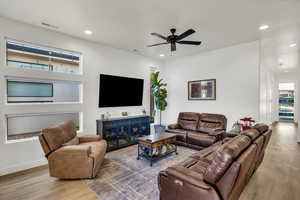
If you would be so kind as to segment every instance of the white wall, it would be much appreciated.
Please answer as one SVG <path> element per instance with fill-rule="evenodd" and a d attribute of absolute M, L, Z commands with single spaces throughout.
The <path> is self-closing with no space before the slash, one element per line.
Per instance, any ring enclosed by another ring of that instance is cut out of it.
<path fill-rule="evenodd" d="M 228 128 L 229 130 L 234 122 L 242 117 L 250 116 L 259 121 L 259 42 L 253 42 L 209 52 L 174 60 L 175 61 L 168 61 L 161 70 L 164 78 L 168 85 L 168 90 L 169 94 L 168 99 L 169 104 L 166 111 L 163 114 L 163 123 L 175 123 L 179 112 L 185 111 L 206 113 L 218 113 L 226 115 L 228 119 Z M 188 81 L 199 80 L 204 79 L 216 79 L 217 101 L 188 101 Z"/>
<path fill-rule="evenodd" d="M 277 76 L 270 68 L 263 65 L 261 65 L 260 72 L 260 121 L 267 124 L 271 124 L 275 121 L 278 121 L 278 113 L 279 99 L 278 80 Z"/>
<path fill-rule="evenodd" d="M 82 112 L 82 125 L 84 134 L 96 134 L 96 119 L 100 119 L 100 113 L 109 112 L 115 115 L 119 115 L 121 111 L 125 110 L 132 114 L 141 113 L 141 109 L 144 108 L 149 111 L 150 66 L 160 66 L 160 62 L 145 57 L 121 50 L 116 49 L 53 32 L 40 28 L 0 18 L 1 29 L 0 30 L 0 129 L 0 176 L 4 174 L 14 172 L 46 163 L 40 144 L 37 139 L 21 141 L 16 143 L 6 143 L 6 114 L 30 113 L 39 112 Z M 5 37 L 63 49 L 82 53 L 83 57 L 83 75 L 71 75 L 62 73 L 38 71 L 12 68 L 5 67 Z M 18 77 L 28 77 L 40 79 L 78 81 L 82 83 L 83 99 L 83 103 L 56 104 L 22 105 L 6 105 L 5 102 L 5 76 Z M 99 76 L 100 73 L 141 78 L 145 79 L 143 106 L 126 108 L 114 108 L 98 109 Z"/>

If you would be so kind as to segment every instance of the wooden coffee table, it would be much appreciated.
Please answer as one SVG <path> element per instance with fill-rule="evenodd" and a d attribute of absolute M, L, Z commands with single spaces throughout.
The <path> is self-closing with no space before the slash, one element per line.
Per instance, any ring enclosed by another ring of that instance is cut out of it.
<path fill-rule="evenodd" d="M 150 135 L 149 136 L 141 137 L 137 139 L 138 143 L 138 153 L 137 160 L 138 160 L 142 157 L 150 161 L 150 166 L 152 166 L 153 161 L 159 160 L 160 159 L 170 154 L 175 152 L 177 156 L 177 154 L 176 135 L 170 133 L 162 132 L 162 133 Z"/>

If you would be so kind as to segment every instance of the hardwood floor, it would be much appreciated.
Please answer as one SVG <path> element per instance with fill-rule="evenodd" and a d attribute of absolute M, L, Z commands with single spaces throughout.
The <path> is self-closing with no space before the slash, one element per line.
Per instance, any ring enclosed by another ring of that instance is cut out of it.
<path fill-rule="evenodd" d="M 262 164 L 255 173 L 251 180 L 243 192 L 243 193 L 239 200 L 300 200 L 300 144 L 296 143 L 298 128 L 292 123 L 285 123 L 281 122 L 273 127 L 273 134 L 264 159 Z"/>
<path fill-rule="evenodd" d="M 299 199 L 300 195 L 300 146 L 296 141 L 297 127 L 291 123 L 279 123 L 273 127 L 273 134 L 263 163 L 254 175 L 241 196 L 240 200 L 294 200 Z M 37 168 L 33 169 L 11 175 L 0 177 L 0 200 L 99 200 L 94 192 L 90 190 L 85 181 L 62 181 L 49 177 L 47 166 Z"/>
<path fill-rule="evenodd" d="M 64 181 L 49 177 L 48 173 L 48 169 L 47 165 L 42 167 L 36 168 L 22 172 L 11 175 L 0 177 L 0 200 L 99 200 L 95 193 L 90 189 L 85 181 Z"/>

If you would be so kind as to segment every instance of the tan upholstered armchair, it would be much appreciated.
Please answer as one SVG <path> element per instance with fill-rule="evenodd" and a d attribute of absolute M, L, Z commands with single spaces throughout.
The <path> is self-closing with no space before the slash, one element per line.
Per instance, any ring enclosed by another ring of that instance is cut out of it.
<path fill-rule="evenodd" d="M 91 135 L 77 136 L 75 124 L 71 121 L 67 121 L 60 124 L 55 127 L 43 129 L 39 137 L 40 142 L 48 160 L 49 166 L 50 176 L 59 178 L 64 179 L 73 179 L 92 178 L 96 176 L 99 169 L 103 161 L 106 151 L 107 145 L 106 141 L 102 139 L 96 135 Z"/>

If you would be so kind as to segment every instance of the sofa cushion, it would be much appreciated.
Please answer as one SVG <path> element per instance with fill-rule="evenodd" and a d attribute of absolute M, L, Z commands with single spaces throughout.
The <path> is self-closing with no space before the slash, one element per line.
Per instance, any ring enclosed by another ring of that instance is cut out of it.
<path fill-rule="evenodd" d="M 179 141 L 186 142 L 187 131 L 183 129 L 170 129 L 166 131 L 170 133 L 176 134 L 176 140 Z"/>
<path fill-rule="evenodd" d="M 77 145 L 79 144 L 79 139 L 76 135 L 74 138 L 63 144 L 62 145 L 62 146 L 66 146 Z"/>
<path fill-rule="evenodd" d="M 213 158 L 211 163 L 207 168 L 204 175 L 204 180 L 212 184 L 215 184 L 224 174 L 231 164 L 240 154 L 244 150 L 251 144 L 251 139 L 247 136 L 242 135 L 234 138 L 222 146 L 213 154 Z"/>
<path fill-rule="evenodd" d="M 203 121 L 201 121 L 199 122 L 198 131 L 206 133 L 208 133 L 212 132 L 217 129 L 222 129 L 222 124 L 220 123 L 209 122 Z"/>
<path fill-rule="evenodd" d="M 204 147 L 207 147 L 211 145 L 217 141 L 216 137 L 212 136 L 210 136 L 207 134 L 194 131 L 188 131 L 187 136 L 187 143 Z"/>
<path fill-rule="evenodd" d="M 265 124 L 259 123 L 254 126 L 252 127 L 261 133 L 262 134 L 269 130 L 269 126 Z"/>
<path fill-rule="evenodd" d="M 179 113 L 178 120 L 177 124 L 183 129 L 190 130 L 197 130 L 197 128 L 199 120 L 199 115 L 198 113 L 186 112 L 181 112 L 183 113 Z"/>
<path fill-rule="evenodd" d="M 193 165 L 188 168 L 191 169 L 191 170 L 203 175 L 205 172 L 208 166 L 210 165 L 211 161 L 207 159 L 203 158 L 200 159 Z"/>

